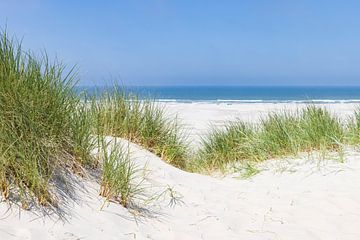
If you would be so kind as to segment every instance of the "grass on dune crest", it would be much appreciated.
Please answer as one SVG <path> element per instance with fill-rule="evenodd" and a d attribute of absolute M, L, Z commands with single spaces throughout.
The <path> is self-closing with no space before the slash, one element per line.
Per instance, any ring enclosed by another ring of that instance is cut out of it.
<path fill-rule="evenodd" d="M 248 158 L 250 152 L 249 151 L 251 148 L 250 144 L 251 144 L 254 138 L 255 131 L 253 126 L 241 121 L 231 122 L 226 125 L 224 129 L 220 129 L 214 128 L 210 132 L 202 141 L 202 145 L 200 149 L 197 154 L 198 156 L 194 159 L 192 167 L 192 171 L 198 171 L 203 168 L 210 170 L 226 167 L 225 166 L 227 163 L 235 161 L 238 159 L 244 159 Z"/>
<path fill-rule="evenodd" d="M 159 106 L 152 100 L 142 100 L 118 87 L 114 87 L 113 91 L 104 93 L 92 101 L 91 111 L 99 126 L 101 134 L 124 138 L 143 146 L 176 167 L 182 168 L 186 168 L 187 150 L 184 137 L 179 126 L 175 120 L 170 120 L 165 116 L 164 109 Z"/>
<path fill-rule="evenodd" d="M 20 43 L 10 37 L 3 31 L 0 41 L 0 149 L 1 153 L 0 162 L 0 188 L 3 198 L 8 199 L 12 193 L 21 199 L 22 205 L 26 208 L 30 201 L 35 199 L 42 205 L 57 204 L 53 194 L 55 190 L 52 183 L 54 172 L 60 173 L 65 169 L 72 169 L 79 171 L 85 164 L 92 164 L 90 150 L 93 143 L 90 137 L 90 131 L 86 131 L 83 120 L 76 111 L 79 101 L 78 97 L 73 93 L 74 77 L 72 71 L 66 72 L 64 66 L 58 62 L 50 63 L 47 57 L 36 58 L 31 54 L 23 51 Z"/>
<path fill-rule="evenodd" d="M 90 167 L 101 170 L 101 185 L 100 194 L 107 199 L 114 199 L 126 207 L 136 195 L 141 194 L 141 188 L 133 182 L 136 169 L 130 162 L 128 154 L 121 147 L 116 144 L 110 149 L 102 143 L 105 135 L 109 135 L 123 137 L 142 145 L 176 166 L 184 168 L 187 151 L 178 125 L 165 117 L 163 109 L 155 105 L 154 101 L 139 99 L 118 88 L 110 93 L 105 93 L 98 99 L 93 99 L 88 105 L 75 91 L 75 75 L 73 70 L 67 71 L 60 62 L 50 63 L 47 56 L 37 57 L 23 50 L 20 43 L 13 39 L 9 38 L 5 31 L 0 36 L 0 189 L 2 200 L 19 201 L 25 210 L 36 204 L 57 208 L 59 201 L 58 197 L 71 185 L 67 174 L 77 174 L 84 177 Z M 93 153 L 96 148 L 103 152 L 100 159 Z"/>
<path fill-rule="evenodd" d="M 271 113 L 267 117 L 262 119 L 258 125 L 250 125 L 240 121 L 233 122 L 227 125 L 222 129 L 215 129 L 204 139 L 194 163 L 194 169 L 201 171 L 211 171 L 217 169 L 224 169 L 228 163 L 232 163 L 238 161 L 250 161 L 257 162 L 272 158 L 288 156 L 293 156 L 301 152 L 307 152 L 315 150 L 336 150 L 340 148 L 340 143 L 344 142 L 345 130 L 338 118 L 334 117 L 325 109 L 310 105 L 294 113 L 281 112 L 283 113 Z"/>
<path fill-rule="evenodd" d="M 353 117 L 348 120 L 350 120 L 347 125 L 348 132 L 347 137 L 347 143 L 351 145 L 360 145 L 360 107 L 359 107 L 355 109 L 354 115 Z"/>
<path fill-rule="evenodd" d="M 104 197 L 109 201 L 111 200 L 119 203 L 125 207 L 129 207 L 129 204 L 142 193 L 143 189 L 141 186 L 143 181 L 139 181 L 139 177 L 136 173 L 140 170 L 130 161 L 129 152 L 124 149 L 120 144 L 116 142 L 116 138 L 113 142 L 109 141 L 106 141 L 105 137 L 99 137 L 99 148 L 101 152 L 102 164 L 101 186 L 100 191 L 100 195 Z"/>
<path fill-rule="evenodd" d="M 94 132 L 99 126 L 94 115 L 87 105 L 82 102 L 79 96 L 75 94 L 74 81 L 75 76 L 72 70 L 66 72 L 64 66 L 59 62 L 50 63 L 46 55 L 40 58 L 23 51 L 20 43 L 3 32 L 0 36 L 0 175 L 0 188 L 1 200 L 19 202 L 24 209 L 28 209 L 36 205 L 45 206 L 54 209 L 59 207 L 59 197 L 73 185 L 67 174 L 76 174 L 81 177 L 86 175 L 88 169 L 93 168 L 102 170 L 101 179 L 101 192 L 104 197 L 118 199 L 125 207 L 140 190 L 133 183 L 134 166 L 130 164 L 127 153 L 118 146 L 113 146 L 109 154 L 102 154 L 100 161 L 93 152 L 96 148 L 101 149 L 105 147 L 98 144 L 103 137 L 99 135 L 101 131 Z"/>

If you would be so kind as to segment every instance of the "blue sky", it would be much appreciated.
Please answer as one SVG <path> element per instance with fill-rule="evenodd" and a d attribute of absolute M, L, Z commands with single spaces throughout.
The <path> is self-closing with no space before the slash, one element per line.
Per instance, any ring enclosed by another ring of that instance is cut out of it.
<path fill-rule="evenodd" d="M 130 1 L 81 1 L 0 0 L 0 24 L 7 27 L 9 32 L 23 38 L 24 46 L 36 52 L 46 49 L 50 56 L 56 56 L 69 65 L 77 64 L 82 85 L 103 84 L 107 82 L 117 80 L 129 85 L 360 85 L 360 1 L 277 1 L 263 0 L 233 1 L 189 0 L 167 1 L 156 0 Z"/>

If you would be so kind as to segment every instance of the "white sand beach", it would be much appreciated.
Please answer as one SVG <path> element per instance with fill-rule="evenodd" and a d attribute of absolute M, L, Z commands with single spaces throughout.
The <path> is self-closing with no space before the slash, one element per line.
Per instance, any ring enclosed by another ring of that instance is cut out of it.
<path fill-rule="evenodd" d="M 269 240 L 282 239 L 286 240 L 311 239 L 360 239 L 360 153 L 352 149 L 346 149 L 343 164 L 335 158 L 323 159 L 312 156 L 304 156 L 294 159 L 270 160 L 262 164 L 260 173 L 250 178 L 241 179 L 237 173 L 219 178 L 184 172 L 166 163 L 153 154 L 136 145 L 122 140 L 122 144 L 129 145 L 132 159 L 143 171 L 139 172 L 145 179 L 146 191 L 149 197 L 155 193 L 158 197 L 129 210 L 116 203 L 104 203 L 104 199 L 99 196 L 99 185 L 91 180 L 74 180 L 75 190 L 74 198 L 67 200 L 61 220 L 56 214 L 45 216 L 40 212 L 19 210 L 14 204 L 10 209 L 7 203 L 0 203 L 0 239 L 45 239 L 177 239 L 246 239 Z M 241 104 L 178 103 L 167 103 L 166 108 L 169 115 L 177 114 L 185 126 L 194 147 L 198 144 L 201 137 L 209 130 L 211 125 L 221 126 L 224 122 L 238 118 L 247 121 L 255 122 L 266 113 L 286 109 L 294 110 L 305 105 L 293 104 L 259 103 Z M 356 104 L 321 104 L 345 121 L 355 109 Z"/>

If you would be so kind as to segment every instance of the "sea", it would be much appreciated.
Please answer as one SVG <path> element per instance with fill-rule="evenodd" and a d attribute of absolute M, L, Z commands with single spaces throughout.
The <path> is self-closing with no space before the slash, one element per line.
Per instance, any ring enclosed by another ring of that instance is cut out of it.
<path fill-rule="evenodd" d="M 360 102 L 360 86 L 285 86 L 132 86 L 130 87 L 124 87 L 127 91 L 132 92 L 142 98 L 151 98 L 161 102 L 209 102 L 222 103 L 220 102 L 235 103 L 278 102 L 319 103 L 333 103 Z M 77 88 L 78 92 L 85 91 L 91 95 L 96 92 L 109 91 L 113 89 L 106 87 L 82 86 Z"/>

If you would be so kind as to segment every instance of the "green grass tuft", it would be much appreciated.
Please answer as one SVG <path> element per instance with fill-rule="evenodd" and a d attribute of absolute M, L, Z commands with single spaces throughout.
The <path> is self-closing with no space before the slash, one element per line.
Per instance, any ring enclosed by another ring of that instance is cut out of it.
<path fill-rule="evenodd" d="M 23 207 L 27 208 L 31 200 L 36 200 L 43 205 L 56 205 L 56 200 L 53 193 L 55 190 L 52 183 L 54 172 L 59 173 L 68 168 L 78 169 L 86 163 L 91 162 L 89 152 L 91 147 L 90 134 L 85 128 L 77 111 L 79 100 L 73 91 L 74 83 L 74 75 L 72 71 L 66 72 L 64 66 L 58 62 L 50 63 L 46 55 L 41 58 L 36 58 L 32 55 L 23 51 L 20 43 L 9 38 L 5 31 L 0 36 L 0 150 L 1 154 L 0 161 L 0 184 L 2 195 L 7 200 L 10 196 L 10 190 L 21 199 Z"/>
<path fill-rule="evenodd" d="M 293 156 L 301 152 L 317 150 L 338 150 L 340 146 L 339 143 L 344 142 L 345 130 L 338 118 L 333 117 L 326 109 L 320 108 L 311 105 L 292 114 L 286 112 L 280 113 L 271 113 L 267 117 L 262 119 L 259 125 L 250 125 L 240 121 L 233 122 L 227 125 L 222 129 L 215 129 L 204 140 L 201 148 L 195 160 L 195 169 L 202 171 L 212 171 L 218 169 L 224 170 L 227 164 L 238 161 L 262 161 L 267 159 L 288 156 Z"/>
<path fill-rule="evenodd" d="M 226 125 L 224 129 L 218 129 L 214 128 L 206 138 L 202 139 L 202 147 L 199 151 L 197 157 L 193 163 L 192 170 L 197 171 L 202 168 L 210 172 L 216 169 L 221 168 L 223 171 L 227 163 L 233 162 L 237 159 L 244 159 L 248 157 L 249 151 L 251 148 L 251 143 L 254 139 L 254 131 L 253 127 L 241 121 L 232 122 Z"/>
<path fill-rule="evenodd" d="M 65 175 L 72 172 L 84 177 L 89 168 L 102 169 L 101 184 L 101 195 L 109 199 L 115 200 L 127 207 L 134 197 L 141 193 L 142 189 L 134 181 L 136 169 L 129 160 L 129 154 L 119 147 L 114 146 L 109 149 L 104 140 L 105 135 L 126 138 L 143 146 L 177 167 L 186 168 L 187 150 L 183 136 L 177 123 L 165 117 L 164 109 L 156 105 L 154 101 L 148 100 L 141 100 L 121 89 L 115 87 L 114 91 L 87 99 L 86 95 L 82 96 L 77 95 L 75 89 L 75 75 L 73 69 L 66 71 L 65 67 L 59 62 L 50 63 L 46 54 L 42 57 L 35 57 L 31 54 L 23 51 L 20 43 L 10 38 L 4 31 L 0 36 L 0 191 L 4 200 L 20 200 L 23 207 L 27 209 L 33 203 L 56 207 L 58 192 L 71 185 Z M 102 151 L 102 159 L 98 159 L 93 153 L 96 148 Z M 63 181 L 57 181 L 59 177 Z"/>
<path fill-rule="evenodd" d="M 130 161 L 129 152 L 126 152 L 121 145 L 116 142 L 106 142 L 104 138 L 100 136 L 101 140 L 100 139 L 101 146 L 98 147 L 102 152 L 101 156 L 102 162 L 102 173 L 101 182 L 100 195 L 104 197 L 108 200 L 110 200 L 118 202 L 125 207 L 129 207 L 129 205 L 134 198 L 141 194 L 142 190 L 141 185 L 142 181 L 135 183 L 138 170 L 134 164 Z"/>
<path fill-rule="evenodd" d="M 176 121 L 169 120 L 165 115 L 164 109 L 159 106 L 152 100 L 141 100 L 136 96 L 126 92 L 118 87 L 114 87 L 113 91 L 104 93 L 100 97 L 94 98 L 91 109 L 99 126 L 101 134 L 124 138 L 143 146 L 171 164 L 180 168 L 186 169 L 187 149 L 183 135 L 179 126 Z"/>
<path fill-rule="evenodd" d="M 359 107 L 355 109 L 354 115 L 349 121 L 347 125 L 347 132 L 346 139 L 348 144 L 355 145 L 359 145 L 360 143 L 360 109 Z"/>

